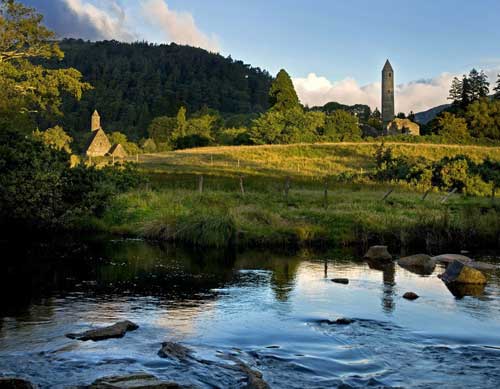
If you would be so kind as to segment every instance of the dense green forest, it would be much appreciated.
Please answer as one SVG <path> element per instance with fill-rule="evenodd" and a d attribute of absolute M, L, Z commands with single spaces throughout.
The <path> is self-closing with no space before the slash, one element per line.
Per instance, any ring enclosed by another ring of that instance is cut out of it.
<path fill-rule="evenodd" d="M 64 53 L 62 60 L 52 58 L 44 61 L 44 65 L 54 68 L 74 68 L 81 72 L 84 80 L 92 85 L 93 89 L 85 93 L 79 102 L 71 96 L 64 96 L 62 108 L 63 117 L 50 120 L 39 118 L 39 127 L 43 129 L 59 124 L 74 137 L 83 130 L 88 130 L 90 117 L 94 109 L 98 109 L 103 119 L 103 127 L 109 131 L 119 131 L 127 135 L 130 139 L 135 140 L 146 136 L 146 130 L 153 118 L 161 116 L 174 116 L 182 105 L 191 113 L 206 107 L 216 110 L 227 116 L 231 114 L 247 114 L 263 112 L 269 107 L 268 94 L 272 78 L 267 72 L 235 60 L 197 48 L 178 45 L 174 43 L 157 45 L 143 42 L 131 43 L 123 43 L 115 41 L 89 42 L 81 40 L 68 39 L 60 42 L 59 46 Z"/>

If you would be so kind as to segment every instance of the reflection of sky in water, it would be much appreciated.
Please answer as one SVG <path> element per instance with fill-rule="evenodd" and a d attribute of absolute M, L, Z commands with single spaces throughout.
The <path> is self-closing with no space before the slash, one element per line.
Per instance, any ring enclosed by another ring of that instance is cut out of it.
<path fill-rule="evenodd" d="M 214 358 L 218 350 L 242 350 L 247 360 L 257 364 L 271 383 L 287 383 L 282 387 L 311 387 L 311 382 L 321 382 L 320 387 L 337 385 L 340 376 L 345 383 L 364 386 L 370 378 L 393 385 L 403 385 L 410 379 L 422 384 L 446 382 L 453 374 L 449 366 L 468 373 L 462 384 L 487 387 L 497 376 L 482 380 L 483 370 L 500 361 L 500 356 L 482 346 L 500 347 L 500 303 L 498 274 L 494 274 L 481 297 L 455 298 L 437 276 L 444 269 L 438 268 L 429 276 L 419 276 L 398 266 L 377 267 L 358 260 L 319 260 L 311 252 L 291 257 L 263 252 L 248 252 L 220 261 L 216 255 L 204 257 L 160 249 L 138 241 L 129 251 L 114 247 L 111 263 L 106 262 L 96 268 L 96 288 L 74 288 L 69 291 L 56 291 L 50 296 L 38 298 L 20 313 L 0 319 L 0 371 L 15 372 L 19 363 L 31 363 L 26 374 L 46 381 L 57 377 L 63 381 L 72 368 L 73 385 L 105 373 L 147 370 L 161 376 L 168 373 L 156 356 L 160 343 L 166 339 L 184 342 L 206 357 Z M 94 343 L 69 341 L 63 334 L 83 330 L 93 325 L 109 324 L 121 319 L 128 319 L 139 323 L 140 329 L 126 335 L 124 339 Z M 350 326 L 325 325 L 322 320 L 334 320 L 341 316 L 357 319 Z M 421 296 L 417 301 L 407 301 L 401 297 L 408 290 Z M 332 283 L 330 278 L 349 278 L 349 285 Z M 478 366 L 470 367 L 471 355 Z M 416 360 L 420 364 L 409 369 Z"/>

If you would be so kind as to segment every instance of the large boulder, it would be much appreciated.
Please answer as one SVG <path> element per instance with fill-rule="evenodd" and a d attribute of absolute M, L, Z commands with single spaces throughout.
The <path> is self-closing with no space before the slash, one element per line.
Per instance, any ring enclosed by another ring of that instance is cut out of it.
<path fill-rule="evenodd" d="M 111 338 L 120 338 L 124 336 L 126 332 L 135 330 L 139 328 L 139 326 L 132 322 L 127 320 L 116 323 L 110 326 L 90 330 L 80 333 L 75 333 L 65 334 L 68 338 L 86 341 L 88 340 L 97 341 L 103 340 Z"/>
<path fill-rule="evenodd" d="M 32 383 L 24 379 L 16 377 L 0 377 L 0 389 L 33 389 L 37 387 L 32 384 Z"/>
<path fill-rule="evenodd" d="M 442 280 L 447 283 L 470 284 L 486 284 L 487 280 L 485 276 L 482 272 L 471 267 L 457 260 L 449 264 L 445 272 L 441 276 Z"/>
<path fill-rule="evenodd" d="M 457 299 L 461 299 L 465 296 L 472 296 L 476 297 L 481 296 L 484 292 L 485 284 L 476 284 L 444 283 L 448 289 Z"/>
<path fill-rule="evenodd" d="M 137 373 L 121 376 L 116 376 L 104 377 L 97 380 L 88 387 L 90 389 L 174 389 L 183 388 L 178 383 L 172 382 L 162 381 L 153 375 L 145 373 Z"/>
<path fill-rule="evenodd" d="M 387 246 L 379 245 L 375 245 L 377 246 L 371 246 L 366 253 L 365 252 L 364 258 L 369 260 L 384 261 L 388 261 L 392 260 L 392 256 L 389 252 Z"/>
<path fill-rule="evenodd" d="M 419 274 L 431 274 L 434 270 L 437 263 L 433 260 L 432 260 L 430 256 L 425 254 L 417 254 L 401 258 L 398 261 L 398 265 L 406 269 Z"/>

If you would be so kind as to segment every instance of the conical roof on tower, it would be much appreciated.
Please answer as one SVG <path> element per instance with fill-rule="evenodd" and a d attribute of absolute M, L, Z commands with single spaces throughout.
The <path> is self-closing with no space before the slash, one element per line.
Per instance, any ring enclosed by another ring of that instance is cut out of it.
<path fill-rule="evenodd" d="M 383 68 L 383 71 L 390 70 L 392 71 L 393 70 L 392 66 L 389 61 L 388 59 L 387 59 Z"/>

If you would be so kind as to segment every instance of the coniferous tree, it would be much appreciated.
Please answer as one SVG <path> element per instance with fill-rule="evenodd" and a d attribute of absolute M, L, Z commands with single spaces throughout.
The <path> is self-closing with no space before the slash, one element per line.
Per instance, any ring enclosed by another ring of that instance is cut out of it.
<path fill-rule="evenodd" d="M 500 99 L 500 75 L 499 73 L 497 77 L 496 86 L 492 89 L 495 91 L 494 96 L 495 99 Z"/>
<path fill-rule="evenodd" d="M 466 107 L 472 100 L 472 93 L 470 80 L 468 79 L 466 75 L 463 75 L 462 82 L 462 90 L 460 102 L 462 107 Z"/>
<path fill-rule="evenodd" d="M 488 96 L 489 92 L 489 83 L 486 75 L 483 71 L 479 72 L 473 68 L 470 72 L 468 77 L 470 86 L 470 102 L 474 101 L 482 97 Z"/>
<path fill-rule="evenodd" d="M 459 77 L 454 77 L 452 81 L 448 99 L 451 100 L 453 105 L 460 105 L 462 101 L 463 93 L 463 81 L 458 78 Z"/>
<path fill-rule="evenodd" d="M 283 111 L 295 108 L 300 106 L 299 100 L 295 90 L 291 79 L 287 72 L 283 69 L 281 69 L 272 83 L 269 92 L 269 100 L 271 108 L 279 111 Z"/>

